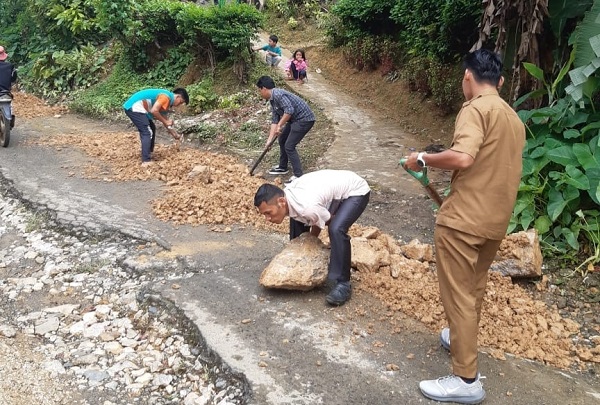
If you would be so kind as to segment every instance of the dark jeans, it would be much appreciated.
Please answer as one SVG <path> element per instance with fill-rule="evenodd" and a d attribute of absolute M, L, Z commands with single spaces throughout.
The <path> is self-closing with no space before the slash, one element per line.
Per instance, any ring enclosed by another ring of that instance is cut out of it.
<path fill-rule="evenodd" d="M 125 110 L 126 115 L 129 117 L 138 130 L 140 136 L 142 152 L 142 161 L 146 162 L 151 160 L 151 154 L 154 150 L 156 127 L 153 121 L 148 118 L 146 114 L 132 111 L 130 108 L 129 110 Z"/>
<path fill-rule="evenodd" d="M 330 239 L 331 251 L 328 272 L 328 279 L 337 282 L 350 281 L 351 257 L 351 247 L 350 238 L 347 232 L 352 224 L 357 220 L 364 211 L 369 201 L 370 196 L 370 192 L 362 196 L 354 196 L 341 201 L 337 210 L 333 213 L 328 227 L 328 231 Z M 294 239 L 303 233 L 310 231 L 310 227 L 296 220 L 290 218 L 290 239 Z"/>
<path fill-rule="evenodd" d="M 314 121 L 302 121 L 290 123 L 285 126 L 278 139 L 280 150 L 280 156 L 279 167 L 284 168 L 288 168 L 288 159 L 292 167 L 294 176 L 298 177 L 302 176 L 303 172 L 300 157 L 296 149 L 297 144 L 299 143 L 314 125 Z"/>
<path fill-rule="evenodd" d="M 307 77 L 306 70 L 297 70 L 297 69 L 294 63 L 292 62 L 290 65 L 290 70 L 292 74 L 292 77 L 297 80 L 301 80 Z"/>

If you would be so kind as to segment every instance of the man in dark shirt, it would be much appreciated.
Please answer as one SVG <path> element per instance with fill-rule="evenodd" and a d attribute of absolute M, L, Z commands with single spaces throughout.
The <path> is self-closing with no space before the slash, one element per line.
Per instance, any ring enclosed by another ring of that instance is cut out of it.
<path fill-rule="evenodd" d="M 286 184 L 303 175 L 302 165 L 296 147 L 313 126 L 315 121 L 314 114 L 306 102 L 298 96 L 285 90 L 275 88 L 275 84 L 272 78 L 268 76 L 261 76 L 258 81 L 257 84 L 261 97 L 270 101 L 272 112 L 272 123 L 267 141 L 267 145 L 277 136 L 280 148 L 280 158 L 278 166 L 272 168 L 268 174 L 282 175 L 288 173 L 288 159 L 292 166 L 293 172 L 293 176 L 286 182 Z"/>
<path fill-rule="evenodd" d="M 0 45 L 0 93 L 5 93 L 11 91 L 12 83 L 16 82 L 17 76 L 17 72 L 13 64 L 6 61 L 8 57 L 4 47 Z"/>

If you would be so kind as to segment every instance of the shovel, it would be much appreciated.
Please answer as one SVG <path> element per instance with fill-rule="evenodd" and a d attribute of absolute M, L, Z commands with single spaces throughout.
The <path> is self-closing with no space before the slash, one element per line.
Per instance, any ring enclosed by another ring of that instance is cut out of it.
<path fill-rule="evenodd" d="M 274 137 L 265 147 L 264 149 L 255 162 L 249 172 L 250 176 L 252 176 L 254 171 L 260 163 L 273 144 L 277 139 L 277 137 Z"/>
<path fill-rule="evenodd" d="M 431 199 L 440 207 L 441 207 L 443 200 L 437 192 L 431 185 L 429 180 L 427 176 L 427 167 L 424 167 L 421 172 L 416 172 L 405 167 L 406 158 L 402 158 L 399 163 L 408 173 L 420 182 Z"/>

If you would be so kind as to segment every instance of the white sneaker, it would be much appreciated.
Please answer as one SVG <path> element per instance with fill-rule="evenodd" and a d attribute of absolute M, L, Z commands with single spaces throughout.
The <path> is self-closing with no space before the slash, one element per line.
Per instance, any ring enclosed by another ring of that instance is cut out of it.
<path fill-rule="evenodd" d="M 292 176 L 287 180 L 286 179 L 285 184 L 290 184 L 295 180 L 298 178 L 296 176 Z"/>
<path fill-rule="evenodd" d="M 440 342 L 441 344 L 446 350 L 450 350 L 450 332 L 449 328 L 443 328 L 440 334 Z"/>
<path fill-rule="evenodd" d="M 423 395 L 431 399 L 442 402 L 454 402 L 462 404 L 478 404 L 485 399 L 486 394 L 480 381 L 480 375 L 477 373 L 477 380 L 470 384 L 465 383 L 459 376 L 451 375 L 433 380 L 425 380 L 420 382 L 419 387 Z"/>

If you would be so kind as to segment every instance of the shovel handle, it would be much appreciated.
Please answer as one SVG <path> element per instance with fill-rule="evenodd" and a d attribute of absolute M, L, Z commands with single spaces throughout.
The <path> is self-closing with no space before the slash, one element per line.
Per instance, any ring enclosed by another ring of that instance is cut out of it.
<path fill-rule="evenodd" d="M 427 176 L 427 167 L 425 167 L 419 172 L 414 171 L 409 169 L 405 167 L 405 164 L 407 160 L 406 158 L 401 158 L 403 159 L 400 159 L 399 163 L 408 173 L 416 179 L 425 187 L 427 187 L 430 183 L 430 182 Z"/>
<path fill-rule="evenodd" d="M 277 139 L 277 137 L 274 137 L 266 146 L 253 165 L 249 173 L 251 177 L 258 166 L 266 154 L 270 149 L 273 144 Z"/>

